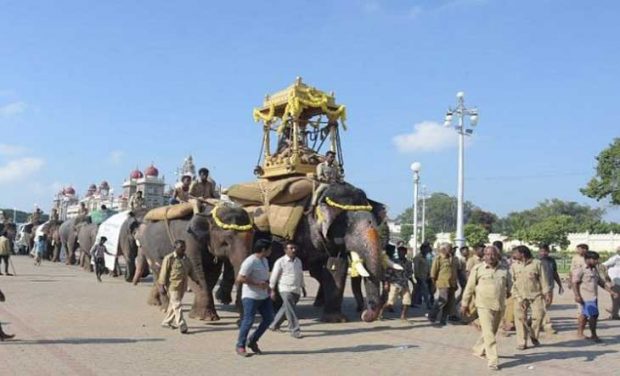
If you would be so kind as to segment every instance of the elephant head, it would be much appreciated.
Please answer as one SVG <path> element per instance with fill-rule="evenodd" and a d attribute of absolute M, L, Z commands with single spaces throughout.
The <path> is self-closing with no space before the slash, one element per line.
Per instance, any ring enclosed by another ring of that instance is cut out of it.
<path fill-rule="evenodd" d="M 188 225 L 188 230 L 196 239 L 200 244 L 207 244 L 210 253 L 215 257 L 228 259 L 235 268 L 236 273 L 242 261 L 249 255 L 252 245 L 254 229 L 250 218 L 247 212 L 240 207 L 230 204 L 221 204 L 216 206 L 209 206 L 203 213 L 193 216 Z"/>
<path fill-rule="evenodd" d="M 366 272 L 365 285 L 367 299 L 366 308 L 362 314 L 362 319 L 367 322 L 373 321 L 378 317 L 381 307 L 380 284 L 383 279 L 384 270 L 383 261 L 383 253 L 381 249 L 376 212 L 376 208 L 371 205 L 364 192 L 348 184 L 331 185 L 323 195 L 317 210 L 317 227 L 323 240 L 327 245 L 326 249 L 332 249 L 343 252 L 355 253 L 353 258 L 359 258 L 361 265 Z"/>

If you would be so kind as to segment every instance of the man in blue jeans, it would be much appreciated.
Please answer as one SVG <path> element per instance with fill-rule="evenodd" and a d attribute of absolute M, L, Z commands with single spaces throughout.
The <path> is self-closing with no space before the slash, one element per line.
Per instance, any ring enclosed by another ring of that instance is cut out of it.
<path fill-rule="evenodd" d="M 264 239 L 259 239 L 255 244 L 253 248 L 253 254 L 247 257 L 243 262 L 240 268 L 236 282 L 242 286 L 242 296 L 243 316 L 240 327 L 238 340 L 236 346 L 236 354 L 247 358 L 246 345 L 257 355 L 263 354 L 257 345 L 260 338 L 268 328 L 274 318 L 273 306 L 270 298 L 269 283 L 269 267 L 267 259 L 271 253 L 271 241 Z M 248 337 L 249 332 L 254 321 L 255 316 L 257 312 L 261 314 L 262 320 L 256 330 Z"/>

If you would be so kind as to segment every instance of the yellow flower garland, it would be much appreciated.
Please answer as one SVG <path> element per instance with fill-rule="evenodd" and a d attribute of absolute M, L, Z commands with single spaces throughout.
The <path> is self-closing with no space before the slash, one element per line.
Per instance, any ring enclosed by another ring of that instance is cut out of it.
<path fill-rule="evenodd" d="M 211 213 L 214 220 L 218 226 L 225 230 L 244 231 L 248 231 L 252 230 L 253 226 L 251 222 L 249 224 L 245 225 L 227 224 L 222 221 L 217 215 L 217 211 L 219 207 L 220 206 L 215 206 L 212 211 Z"/>
<path fill-rule="evenodd" d="M 325 200 L 328 205 L 337 208 L 347 211 L 372 211 L 372 207 L 370 204 L 362 205 L 348 205 L 340 204 L 334 201 L 330 198 L 326 196 Z"/>

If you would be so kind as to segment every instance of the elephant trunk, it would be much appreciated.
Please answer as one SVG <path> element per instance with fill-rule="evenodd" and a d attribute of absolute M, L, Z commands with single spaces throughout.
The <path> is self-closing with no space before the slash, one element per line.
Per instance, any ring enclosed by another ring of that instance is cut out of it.
<path fill-rule="evenodd" d="M 362 320 L 366 322 L 371 322 L 377 319 L 382 305 L 380 290 L 380 283 L 383 278 L 383 252 L 381 251 L 379 235 L 373 220 L 358 221 L 352 230 L 347 236 L 345 242 L 349 251 L 356 252 L 359 256 L 368 275 L 365 279 L 366 299 L 366 307 L 362 314 Z"/>

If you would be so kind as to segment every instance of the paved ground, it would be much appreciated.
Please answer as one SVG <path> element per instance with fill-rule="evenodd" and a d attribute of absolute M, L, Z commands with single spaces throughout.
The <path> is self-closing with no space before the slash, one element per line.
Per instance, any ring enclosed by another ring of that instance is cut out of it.
<path fill-rule="evenodd" d="M 134 287 L 119 279 L 105 277 L 103 283 L 97 283 L 93 275 L 65 265 L 45 263 L 37 268 L 32 265 L 30 257 L 12 257 L 18 273 L 16 277 L 0 276 L 0 288 L 6 293 L 8 302 L 0 305 L 0 318 L 6 331 L 17 334 L 16 340 L 0 343 L 0 375 L 117 375 L 224 374 L 319 374 L 454 375 L 487 374 L 486 363 L 470 355 L 470 349 L 478 334 L 472 327 L 454 325 L 438 329 L 429 325 L 417 310 L 408 324 L 393 319 L 367 324 L 357 321 L 344 324 L 323 324 L 317 321 L 319 311 L 312 307 L 310 297 L 301 301 L 302 328 L 305 338 L 297 341 L 286 334 L 268 332 L 260 343 L 266 354 L 243 359 L 234 355 L 233 348 L 237 333 L 234 312 L 225 307 L 220 310 L 222 321 L 212 324 L 189 319 L 191 335 L 184 336 L 160 327 L 161 312 L 145 303 L 149 283 Z M 514 337 L 500 338 L 499 345 L 503 375 L 619 375 L 620 322 L 604 320 L 600 323 L 600 334 L 606 343 L 599 345 L 574 338 L 574 307 L 569 297 L 573 294 L 564 294 L 554 307 L 553 317 L 560 334 L 543 339 L 543 347 L 516 352 Z M 351 295 L 347 292 L 346 313 L 355 318 Z M 309 292 L 315 291 L 315 282 L 308 279 Z M 603 307 L 609 307 L 609 296 L 603 296 Z M 191 302 L 191 294 L 187 294 L 186 303 Z"/>

